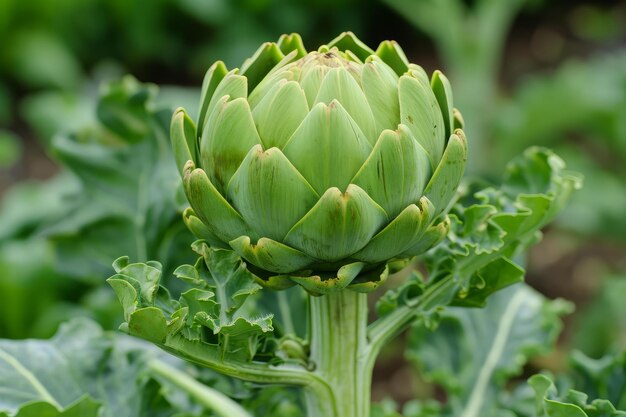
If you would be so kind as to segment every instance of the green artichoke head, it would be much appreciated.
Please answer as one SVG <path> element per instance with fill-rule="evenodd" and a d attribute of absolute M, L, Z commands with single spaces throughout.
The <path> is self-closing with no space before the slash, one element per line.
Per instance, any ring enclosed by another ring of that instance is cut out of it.
<path fill-rule="evenodd" d="M 192 232 L 212 246 L 235 250 L 267 286 L 280 287 L 296 282 L 313 292 L 323 293 L 349 286 L 356 290 L 368 291 L 382 282 L 392 268 L 432 247 L 446 235 L 448 222 L 443 214 L 455 194 L 465 167 L 467 147 L 460 114 L 453 108 L 451 88 L 445 76 L 437 70 L 430 79 L 422 68 L 409 62 L 396 42 L 384 41 L 375 52 L 350 33 L 345 33 L 317 50 L 307 53 L 298 34 L 283 35 L 277 43 L 265 43 L 241 68 L 229 71 L 221 61 L 210 67 L 204 80 L 197 124 L 180 108 L 173 116 L 171 135 L 177 163 L 183 177 L 184 188 L 191 207 L 184 212 L 184 220 Z"/>

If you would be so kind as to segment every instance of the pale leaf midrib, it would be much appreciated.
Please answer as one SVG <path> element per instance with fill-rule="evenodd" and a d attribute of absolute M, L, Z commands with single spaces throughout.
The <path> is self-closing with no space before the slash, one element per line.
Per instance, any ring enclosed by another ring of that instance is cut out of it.
<path fill-rule="evenodd" d="M 509 335 L 513 326 L 517 312 L 522 306 L 527 294 L 525 291 L 520 290 L 512 298 L 503 314 L 499 324 L 495 338 L 479 374 L 468 398 L 467 404 L 461 415 L 463 417 L 478 417 L 490 379 L 503 353 Z"/>
<path fill-rule="evenodd" d="M 62 407 L 47 390 L 40 381 L 36 378 L 34 374 L 27 369 L 19 360 L 4 350 L 0 348 L 0 359 L 3 360 L 17 371 L 33 388 L 41 397 L 40 399 L 45 401 L 60 409 Z"/>

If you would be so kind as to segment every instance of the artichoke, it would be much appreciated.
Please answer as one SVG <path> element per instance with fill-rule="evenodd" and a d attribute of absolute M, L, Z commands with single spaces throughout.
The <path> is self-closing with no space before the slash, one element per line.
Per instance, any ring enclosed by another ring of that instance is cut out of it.
<path fill-rule="evenodd" d="M 444 75 L 436 70 L 430 79 L 421 67 L 410 63 L 397 43 L 385 40 L 375 52 L 348 31 L 312 53 L 306 51 L 298 34 L 284 35 L 275 43 L 266 43 L 238 69 L 229 71 L 220 60 L 209 68 L 203 84 L 197 125 L 182 108 L 174 113 L 170 135 L 190 207 L 182 215 L 191 232 L 214 247 L 232 249 L 240 255 L 263 284 L 277 289 L 297 283 L 314 293 L 323 293 L 347 287 L 366 292 L 380 284 L 390 272 L 443 239 L 449 224 L 443 213 L 455 195 L 464 171 L 468 151 L 460 114 L 453 108 L 450 84 Z"/>

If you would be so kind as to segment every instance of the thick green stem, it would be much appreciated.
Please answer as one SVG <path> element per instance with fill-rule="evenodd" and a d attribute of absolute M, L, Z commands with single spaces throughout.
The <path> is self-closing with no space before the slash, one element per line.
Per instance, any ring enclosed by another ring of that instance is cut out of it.
<path fill-rule="evenodd" d="M 266 384 L 279 384 L 301 386 L 310 386 L 314 389 L 324 389 L 325 384 L 313 373 L 297 365 L 284 364 L 275 366 L 261 362 L 242 362 L 223 358 L 219 350 L 208 345 L 191 341 L 180 335 L 175 335 L 168 338 L 165 344 L 158 344 L 161 348 L 179 357 L 194 363 L 207 367 L 225 375 L 251 382 Z"/>
<path fill-rule="evenodd" d="M 330 390 L 322 391 L 307 390 L 305 394 L 308 416 L 341 417 L 369 417 L 370 413 L 371 376 L 373 366 L 367 336 L 367 295 L 347 290 L 337 292 L 319 297 L 310 296 L 310 344 L 311 352 L 310 359 L 315 368 L 313 372 L 328 384 Z"/>

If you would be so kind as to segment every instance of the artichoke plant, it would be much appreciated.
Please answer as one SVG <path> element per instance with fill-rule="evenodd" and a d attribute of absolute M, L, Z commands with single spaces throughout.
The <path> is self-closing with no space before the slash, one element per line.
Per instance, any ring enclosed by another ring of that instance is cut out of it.
<path fill-rule="evenodd" d="M 445 236 L 449 225 L 444 214 L 459 185 L 466 164 L 467 144 L 462 128 L 462 118 L 453 105 L 450 83 L 438 70 L 429 78 L 420 66 L 410 63 L 396 42 L 383 41 L 375 52 L 350 33 L 345 33 L 313 52 L 307 52 L 298 34 L 283 35 L 277 43 L 266 43 L 238 69 L 228 70 L 220 60 L 211 66 L 204 79 L 197 123 L 193 122 L 184 109 L 178 109 L 172 118 L 171 137 L 190 207 L 183 214 L 189 230 L 212 246 L 231 249 L 239 254 L 263 284 L 277 289 L 297 283 L 314 293 L 324 293 L 347 287 L 360 291 L 369 291 L 381 283 L 392 270 L 433 246 Z"/>

